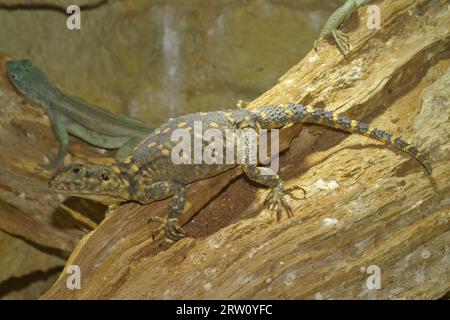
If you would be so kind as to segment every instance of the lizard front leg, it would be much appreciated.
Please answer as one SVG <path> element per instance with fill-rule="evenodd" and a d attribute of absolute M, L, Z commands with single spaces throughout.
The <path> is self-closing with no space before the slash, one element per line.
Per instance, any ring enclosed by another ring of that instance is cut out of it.
<path fill-rule="evenodd" d="M 51 162 L 51 163 L 46 165 L 40 164 L 41 167 L 45 169 L 52 169 L 58 167 L 63 163 L 65 155 L 67 154 L 68 149 L 68 145 L 69 139 L 67 129 L 57 113 L 53 111 L 49 108 L 45 108 L 49 117 L 52 127 L 52 129 L 56 137 L 59 142 L 58 152 L 55 158 Z"/>
<path fill-rule="evenodd" d="M 185 186 L 179 182 L 173 181 L 160 181 L 147 186 L 143 184 L 138 185 L 140 189 L 136 190 L 133 200 L 135 200 L 141 203 L 150 203 L 156 200 L 164 199 L 173 196 L 169 205 L 169 212 L 167 216 L 163 221 L 160 217 L 151 218 L 150 221 L 164 222 L 161 226 L 153 231 L 152 238 L 154 238 L 158 233 L 164 229 L 166 236 L 170 239 L 176 241 L 184 237 L 185 233 L 179 224 L 178 219 L 184 208 L 185 204 Z"/>

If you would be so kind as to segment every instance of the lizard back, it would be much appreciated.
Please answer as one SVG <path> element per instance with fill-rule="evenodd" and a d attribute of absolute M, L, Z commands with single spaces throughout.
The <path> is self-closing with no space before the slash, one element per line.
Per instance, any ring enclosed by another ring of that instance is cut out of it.
<path fill-rule="evenodd" d="M 135 180 L 143 179 L 150 179 L 156 181 L 174 180 L 183 183 L 189 183 L 219 174 L 236 166 L 236 157 L 231 161 L 226 161 L 226 153 L 235 155 L 239 141 L 237 129 L 242 123 L 254 121 L 254 114 L 250 110 L 239 109 L 233 110 L 191 114 L 171 119 L 153 132 L 136 148 L 134 154 L 122 162 L 119 167 Z M 208 163 L 207 153 L 209 149 L 214 157 L 221 153 L 223 157 L 221 162 Z M 186 142 L 186 148 L 182 151 L 180 141 Z M 217 135 L 222 138 L 216 139 Z"/>

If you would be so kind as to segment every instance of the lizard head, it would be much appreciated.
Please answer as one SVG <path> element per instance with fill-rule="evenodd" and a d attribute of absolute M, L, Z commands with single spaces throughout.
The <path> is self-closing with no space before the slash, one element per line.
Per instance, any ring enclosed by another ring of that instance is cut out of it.
<path fill-rule="evenodd" d="M 129 183 L 124 174 L 122 174 L 118 166 L 114 165 L 96 165 L 74 164 L 69 164 L 58 169 L 49 180 L 49 186 L 51 191 L 59 193 L 91 199 L 108 205 L 123 202 L 129 200 Z"/>
<path fill-rule="evenodd" d="M 42 95 L 49 86 L 53 87 L 50 82 L 46 75 L 37 68 L 28 60 L 24 59 L 25 60 L 11 60 L 6 63 L 6 67 L 9 78 L 19 92 L 32 99 L 36 101 L 39 97 L 37 95 L 40 91 Z"/>

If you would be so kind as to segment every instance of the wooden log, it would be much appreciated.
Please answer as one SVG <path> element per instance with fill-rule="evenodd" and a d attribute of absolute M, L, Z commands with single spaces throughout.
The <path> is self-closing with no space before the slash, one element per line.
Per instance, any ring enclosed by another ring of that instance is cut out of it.
<path fill-rule="evenodd" d="M 249 105 L 256 108 L 262 104 L 295 102 L 325 106 L 329 110 L 338 110 L 374 126 L 395 132 L 422 148 L 430 150 L 434 168 L 433 174 L 430 178 L 416 162 L 366 138 L 312 126 L 305 127 L 282 162 L 281 174 L 288 185 L 302 185 L 309 196 L 303 201 L 292 201 L 295 217 L 275 224 L 273 214 L 263 208 L 261 200 L 268 190 L 248 190 L 256 187 L 235 179 L 240 171 L 236 170 L 192 184 L 188 190 L 188 204 L 182 219 L 189 231 L 189 237 L 170 246 L 153 243 L 150 237 L 152 226 L 146 223 L 150 216 L 166 214 L 167 200 L 145 206 L 126 204 L 109 213 L 96 229 L 83 238 L 70 257 L 65 268 L 75 263 L 81 267 L 81 290 L 66 290 L 67 273 L 63 272 L 53 288 L 43 295 L 42 299 L 99 298 L 163 299 L 246 298 L 330 299 L 343 298 L 439 298 L 450 289 L 448 244 L 450 240 L 449 133 L 449 83 L 450 13 L 446 1 L 425 1 L 400 0 L 376 2 L 382 10 L 381 30 L 368 30 L 365 26 L 367 15 L 363 7 L 344 27 L 349 32 L 353 49 L 346 60 L 328 40 L 320 41 L 318 53 L 312 51 L 271 89 Z M 235 201 L 247 204 L 246 208 L 226 217 L 224 226 L 217 231 L 217 214 L 208 215 L 204 212 L 220 211 L 224 196 L 217 194 L 231 182 L 225 194 Z M 286 149 L 301 127 L 294 126 L 281 132 L 281 149 Z M 196 233 L 192 225 L 206 226 L 202 232 Z M 201 214 L 191 221 L 192 216 L 202 208 Z M 373 276 L 380 276 L 380 289 Z"/>

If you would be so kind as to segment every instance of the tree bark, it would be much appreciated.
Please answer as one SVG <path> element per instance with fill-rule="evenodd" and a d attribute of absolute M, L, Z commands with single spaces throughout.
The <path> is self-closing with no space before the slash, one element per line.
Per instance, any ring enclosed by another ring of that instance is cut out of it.
<path fill-rule="evenodd" d="M 450 14 L 447 1 L 424 1 L 401 0 L 376 2 L 382 10 L 381 30 L 368 30 L 366 26 L 367 14 L 364 6 L 343 27 L 349 32 L 352 49 L 347 59 L 342 56 L 330 40 L 319 41 L 318 52 L 313 51 L 283 76 L 275 86 L 250 104 L 251 109 L 266 104 L 295 102 L 337 110 L 379 128 L 397 133 L 421 148 L 430 150 L 434 171 L 431 177 L 413 160 L 365 138 L 315 126 L 305 126 L 299 136 L 291 142 L 301 129 L 300 124 L 282 130 L 280 136 L 281 150 L 291 147 L 281 160 L 281 174 L 287 186 L 300 185 L 307 190 L 307 198 L 301 201 L 291 200 L 295 217 L 276 223 L 273 214 L 264 208 L 262 200 L 268 191 L 237 177 L 241 172 L 237 169 L 191 184 L 188 189 L 186 211 L 181 215 L 190 236 L 172 245 L 150 239 L 151 232 L 156 225 L 146 223 L 151 216 L 165 216 L 168 200 L 149 205 L 125 204 L 110 212 L 97 228 L 83 238 L 72 253 L 66 265 L 80 265 L 82 290 L 68 290 L 66 284 L 68 274 L 64 271 L 56 283 L 42 298 L 47 299 L 87 298 L 176 299 L 232 299 L 273 298 L 277 299 L 408 298 L 439 298 L 450 289 L 449 275 L 450 209 L 449 183 L 450 85 Z M 30 172 L 42 152 L 29 149 L 27 156 L 9 149 L 0 159 L 10 172 Z M 83 233 L 72 232 L 69 244 Z M 46 176 L 40 175 L 34 178 L 44 185 Z M 2 160 L 7 156 L 15 157 L 14 162 Z M 75 150 L 83 155 L 85 147 Z M 231 210 L 222 205 L 231 202 Z M 61 230 L 55 232 L 61 239 Z"/>

